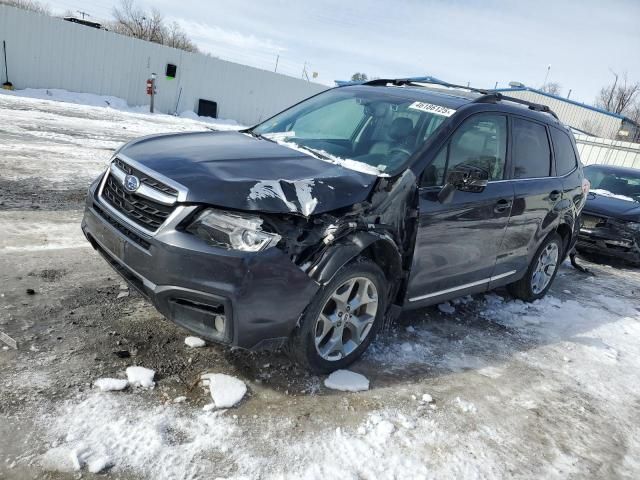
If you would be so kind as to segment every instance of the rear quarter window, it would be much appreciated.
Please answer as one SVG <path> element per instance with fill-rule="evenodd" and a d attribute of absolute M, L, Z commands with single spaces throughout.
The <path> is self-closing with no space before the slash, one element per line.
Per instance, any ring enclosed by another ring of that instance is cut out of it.
<path fill-rule="evenodd" d="M 568 135 L 555 128 L 551 128 L 551 134 L 555 155 L 557 176 L 564 176 L 577 168 L 577 159 L 573 145 Z"/>

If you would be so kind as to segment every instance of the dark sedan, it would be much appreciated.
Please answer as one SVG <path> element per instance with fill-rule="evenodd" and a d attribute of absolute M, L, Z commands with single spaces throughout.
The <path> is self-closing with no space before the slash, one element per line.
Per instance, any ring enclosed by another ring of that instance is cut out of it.
<path fill-rule="evenodd" d="M 624 260 L 640 267 L 640 169 L 603 165 L 591 165 L 584 168 L 586 176 L 591 183 L 591 189 L 582 216 L 582 225 L 577 246 L 578 251 L 582 253 L 601 255 L 606 257 Z"/>

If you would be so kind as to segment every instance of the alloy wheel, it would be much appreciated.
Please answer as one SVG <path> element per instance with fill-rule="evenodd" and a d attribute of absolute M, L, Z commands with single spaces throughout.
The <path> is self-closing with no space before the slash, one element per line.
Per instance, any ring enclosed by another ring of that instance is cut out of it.
<path fill-rule="evenodd" d="M 559 247 L 555 242 L 551 242 L 544 248 L 539 257 L 531 279 L 531 287 L 534 294 L 537 295 L 541 293 L 549 284 L 556 270 L 559 257 Z"/>
<path fill-rule="evenodd" d="M 336 288 L 325 303 L 315 325 L 314 332 L 316 351 L 322 358 L 328 361 L 336 361 L 346 357 L 360 346 L 370 333 L 375 320 L 378 308 L 378 293 L 375 284 L 366 277 L 355 277 L 346 281 Z"/>

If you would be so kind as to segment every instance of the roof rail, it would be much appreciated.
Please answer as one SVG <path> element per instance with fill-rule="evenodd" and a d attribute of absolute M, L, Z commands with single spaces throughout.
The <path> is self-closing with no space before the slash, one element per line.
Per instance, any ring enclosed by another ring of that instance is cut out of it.
<path fill-rule="evenodd" d="M 532 110 L 550 114 L 556 119 L 559 120 L 557 114 L 546 105 L 530 102 L 526 100 L 514 97 L 502 95 L 500 92 L 493 92 L 492 93 L 488 93 L 472 101 L 472 103 L 495 103 L 501 101 L 508 101 L 528 106 L 528 108 Z"/>
<path fill-rule="evenodd" d="M 428 76 L 424 77 L 403 78 L 393 79 L 376 79 L 360 83 L 364 85 L 375 86 L 383 86 L 389 84 L 397 86 L 407 85 L 423 87 L 430 84 L 456 89 L 471 91 L 485 95 L 489 93 L 487 90 L 466 86 L 454 84 L 433 77 Z"/>

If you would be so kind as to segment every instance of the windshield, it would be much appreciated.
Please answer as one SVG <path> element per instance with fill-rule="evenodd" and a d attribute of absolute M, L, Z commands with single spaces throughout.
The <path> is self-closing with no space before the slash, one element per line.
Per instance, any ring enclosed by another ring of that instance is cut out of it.
<path fill-rule="evenodd" d="M 383 176 L 395 174 L 405 168 L 409 158 L 438 128 L 454 110 L 440 106 L 422 102 L 415 98 L 407 98 L 406 94 L 394 95 L 386 89 L 368 88 L 337 88 L 323 93 L 285 111 L 254 128 L 252 133 L 272 140 L 292 148 L 296 148 L 323 160 L 338 163 L 348 168 Z"/>
<path fill-rule="evenodd" d="M 592 166 L 587 166 L 584 171 L 591 184 L 591 189 L 590 191 L 598 195 L 609 196 L 615 197 L 623 200 L 640 202 L 640 170 L 637 172 L 619 171 L 607 168 Z"/>

